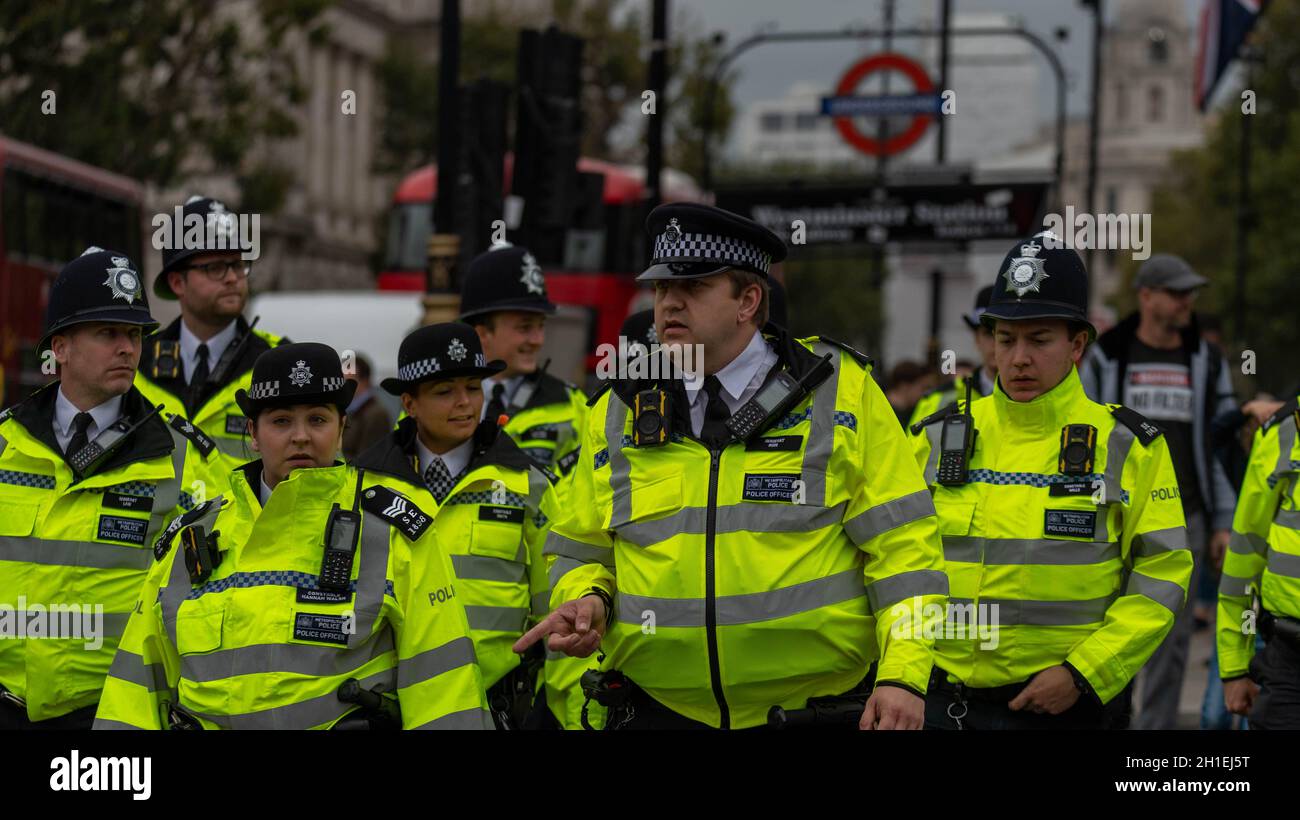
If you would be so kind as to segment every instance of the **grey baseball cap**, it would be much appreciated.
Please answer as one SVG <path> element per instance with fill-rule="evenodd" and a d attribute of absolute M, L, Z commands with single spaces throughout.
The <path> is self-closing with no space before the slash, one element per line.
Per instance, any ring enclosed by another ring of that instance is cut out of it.
<path fill-rule="evenodd" d="M 1155 254 L 1143 263 L 1138 270 L 1135 281 L 1135 288 L 1144 288 L 1163 289 L 1175 291 L 1187 291 L 1207 285 L 1209 280 L 1195 272 L 1185 260 L 1173 254 Z"/>

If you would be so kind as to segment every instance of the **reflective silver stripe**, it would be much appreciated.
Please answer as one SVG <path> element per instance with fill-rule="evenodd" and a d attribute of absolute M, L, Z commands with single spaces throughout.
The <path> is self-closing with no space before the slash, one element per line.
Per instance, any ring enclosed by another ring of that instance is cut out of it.
<path fill-rule="evenodd" d="M 936 422 L 926 426 L 924 429 L 929 441 L 929 452 L 924 472 L 924 479 L 928 487 L 935 485 L 937 480 L 937 472 L 941 451 L 940 442 L 941 424 Z"/>
<path fill-rule="evenodd" d="M 482 709 L 475 708 L 445 715 L 415 728 L 419 730 L 494 730 L 495 727 L 488 712 Z"/>
<path fill-rule="evenodd" d="M 947 595 L 949 587 L 946 572 L 939 570 L 915 570 L 880 579 L 867 586 L 868 601 L 872 612 L 879 612 L 899 602 L 916 596 L 929 595 Z"/>
<path fill-rule="evenodd" d="M 164 556 L 164 560 L 173 560 L 169 577 L 159 593 L 159 600 L 164 627 L 173 647 L 177 646 L 176 619 L 180 606 L 186 599 L 191 589 L 189 574 L 183 557 L 174 555 L 178 549 L 175 535 L 169 549 L 169 554 Z M 209 511 L 192 524 L 203 525 L 207 531 L 211 531 L 220 511 L 220 503 L 213 505 Z M 150 555 L 152 550 L 146 550 Z"/>
<path fill-rule="evenodd" d="M 605 436 L 611 468 L 609 482 L 612 493 L 612 522 L 625 522 L 632 518 L 632 486 L 630 480 L 630 462 L 622 451 L 622 440 L 624 425 L 629 411 L 626 405 L 611 392 L 607 402 L 605 425 Z"/>
<path fill-rule="evenodd" d="M 1135 556 L 1141 558 L 1152 557 L 1162 553 L 1188 549 L 1188 539 L 1185 527 L 1174 527 L 1137 534 L 1134 538 L 1132 548 Z"/>
<path fill-rule="evenodd" d="M 1290 529 L 1300 529 L 1300 510 L 1279 510 L 1273 520 L 1275 524 Z"/>
<path fill-rule="evenodd" d="M 117 731 L 125 730 L 136 731 L 141 731 L 142 727 L 133 725 L 119 721 L 100 718 L 96 717 L 92 726 L 92 730 L 98 731 L 102 730 Z"/>
<path fill-rule="evenodd" d="M 834 443 L 834 414 L 836 408 L 841 359 L 841 349 L 819 341 L 813 345 L 813 353 L 819 358 L 830 352 L 832 374 L 813 392 L 812 413 L 804 451 L 800 477 L 804 483 L 806 503 L 820 505 L 826 504 L 826 474 Z M 866 425 L 867 419 L 863 418 L 862 423 Z M 865 429 L 858 434 L 865 435 Z"/>
<path fill-rule="evenodd" d="M 481 606 L 467 605 L 465 609 L 470 629 L 481 630 L 515 632 L 523 633 L 529 613 L 527 608 L 517 607 Z"/>
<path fill-rule="evenodd" d="M 356 615 L 355 634 L 363 640 L 372 633 L 376 621 L 383 606 L 388 577 L 388 563 L 391 528 L 387 521 L 368 511 L 364 511 L 360 540 L 360 565 L 358 569 L 354 607 Z"/>
<path fill-rule="evenodd" d="M 919 519 L 936 514 L 931 493 L 927 490 L 921 490 L 872 507 L 844 523 L 845 532 L 855 544 L 861 546 L 878 535 Z"/>
<path fill-rule="evenodd" d="M 1123 497 L 1123 488 L 1122 483 L 1123 469 L 1135 437 L 1132 431 L 1124 424 L 1116 420 L 1108 437 L 1105 472 L 1103 476 L 1105 499 L 1109 504 Z"/>
<path fill-rule="evenodd" d="M 142 686 L 149 692 L 168 691 L 167 679 L 163 663 L 145 664 L 142 656 L 119 647 L 114 656 L 108 676 L 120 680 Z"/>
<path fill-rule="evenodd" d="M 1112 595 L 1102 598 L 1071 601 L 1055 601 L 982 598 L 978 606 L 989 608 L 990 615 L 979 614 L 980 622 L 987 622 L 1002 626 L 1061 626 L 1088 625 L 1103 621 L 1107 611 L 1116 597 Z M 973 616 L 964 622 L 970 623 L 974 621 L 975 605 L 971 599 L 950 598 L 947 614 L 947 622 L 959 622 L 958 615 L 963 613 Z"/>
<path fill-rule="evenodd" d="M 173 442 L 173 448 L 171 456 L 172 476 L 157 483 L 145 541 L 146 546 L 151 547 L 179 502 L 189 441 L 171 426 L 166 425 Z"/>
<path fill-rule="evenodd" d="M 540 618 L 549 614 L 550 608 L 549 604 L 550 598 L 550 590 L 535 593 L 531 598 L 530 604 L 531 614 L 533 617 Z"/>
<path fill-rule="evenodd" d="M 1235 553 L 1248 556 L 1254 554 L 1263 556 L 1267 554 L 1268 548 L 1267 541 L 1262 537 L 1252 532 L 1240 533 L 1232 530 L 1228 548 Z"/>
<path fill-rule="evenodd" d="M 492 556 L 474 555 L 452 555 L 451 558 L 456 577 L 461 579 L 515 583 L 525 583 L 527 567 L 518 562 Z"/>
<path fill-rule="evenodd" d="M 236 439 L 217 436 L 212 436 L 213 441 L 215 442 L 218 450 L 224 455 L 240 459 L 247 459 L 252 456 L 246 443 L 242 438 Z"/>
<path fill-rule="evenodd" d="M 1260 578 L 1259 574 L 1249 578 L 1234 577 L 1224 573 L 1222 575 L 1218 591 L 1220 595 L 1229 596 L 1245 596 L 1249 594 L 1251 587 L 1258 587 Z"/>
<path fill-rule="evenodd" d="M 1002 539 L 971 536 L 943 536 L 944 560 L 953 562 L 980 563 L 987 565 L 1093 565 L 1120 557 L 1120 546 L 1115 542 L 1038 539 Z"/>
<path fill-rule="evenodd" d="M 861 568 L 855 568 L 826 577 L 765 592 L 717 597 L 715 609 L 718 625 L 735 625 L 776 619 L 865 597 L 866 592 Z M 701 598 L 664 598 L 618 593 L 616 608 L 619 618 L 631 623 L 643 620 L 645 612 L 653 612 L 656 627 L 703 627 L 705 623 L 705 600 Z"/>
<path fill-rule="evenodd" d="M 1290 455 L 1295 443 L 1296 433 L 1297 433 L 1294 416 L 1290 416 L 1281 423 L 1278 427 L 1279 457 L 1271 478 L 1276 479 L 1292 471 Z"/>
<path fill-rule="evenodd" d="M 1274 575 L 1300 579 L 1300 555 L 1282 553 L 1270 548 L 1267 555 L 1267 570 Z"/>
<path fill-rule="evenodd" d="M 530 518 L 535 516 L 539 511 L 543 497 L 551 485 L 548 479 L 538 469 L 529 469 L 528 474 L 529 490 L 527 510 Z"/>
<path fill-rule="evenodd" d="M 325 694 L 306 700 L 255 712 L 236 714 L 218 714 L 206 713 L 191 709 L 197 715 L 223 728 L 263 730 L 268 729 L 305 729 L 332 723 L 357 708 L 354 704 L 340 703 L 336 691 L 330 691 Z M 385 690 L 391 691 L 395 684 L 395 669 L 390 667 L 360 681 L 362 688 L 371 689 L 382 684 Z M 181 703 L 187 708 L 188 704 Z"/>
<path fill-rule="evenodd" d="M 321 646 L 305 644 L 262 644 L 218 650 L 206 654 L 181 656 L 181 678 L 198 683 L 212 682 L 243 675 L 280 673 L 319 677 L 342 675 L 360 669 L 376 658 L 394 651 L 394 640 L 391 630 L 385 629 L 371 641 L 352 647 Z"/>
<path fill-rule="evenodd" d="M 152 560 L 152 551 L 146 546 L 136 547 L 92 541 L 47 540 L 34 537 L 0 536 L 0 561 L 10 561 L 44 565 L 106 569 L 147 570 Z"/>
<path fill-rule="evenodd" d="M 570 539 L 553 531 L 547 533 L 547 537 L 542 554 L 551 554 L 571 558 L 583 563 L 599 563 L 611 569 L 615 566 L 612 548 L 594 546 Z"/>
<path fill-rule="evenodd" d="M 715 517 L 715 533 L 720 535 L 738 532 L 810 532 L 827 527 L 839 525 L 843 518 L 844 502 L 829 508 L 820 506 L 763 502 L 742 502 L 737 504 L 718 506 Z M 707 507 L 686 507 L 662 518 L 629 523 L 616 527 L 619 537 L 643 547 L 647 547 L 678 535 L 701 535 L 705 533 L 707 518 Z"/>
<path fill-rule="evenodd" d="M 1126 587 L 1125 594 L 1139 594 L 1160 604 L 1170 611 L 1176 618 L 1183 605 L 1185 596 L 1185 592 L 1181 586 L 1176 583 L 1150 577 L 1139 572 L 1133 572 L 1130 576 Z"/>
<path fill-rule="evenodd" d="M 574 569 L 584 566 L 584 562 L 569 557 L 559 556 L 553 563 L 549 571 L 548 580 L 549 586 L 553 589 L 559 582 L 563 576 Z"/>
<path fill-rule="evenodd" d="M 458 638 L 409 658 L 399 661 L 397 673 L 399 690 L 431 679 L 451 670 L 473 664 L 476 659 L 472 638 Z"/>

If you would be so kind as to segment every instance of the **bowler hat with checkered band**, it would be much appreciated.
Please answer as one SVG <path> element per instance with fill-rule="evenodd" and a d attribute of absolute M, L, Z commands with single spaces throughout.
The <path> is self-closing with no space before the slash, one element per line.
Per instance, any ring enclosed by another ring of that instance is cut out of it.
<path fill-rule="evenodd" d="M 331 347 L 321 343 L 303 342 L 282 345 L 263 352 L 254 362 L 249 389 L 236 391 L 236 401 L 247 418 L 256 419 L 262 410 L 305 404 L 335 405 L 343 413 L 350 404 L 357 388 L 357 381 L 345 378 L 338 353 Z"/>
<path fill-rule="evenodd" d="M 473 327 L 462 322 L 448 322 L 421 327 L 406 336 L 398 349 L 398 377 L 384 379 L 380 386 L 391 394 L 413 393 L 422 382 L 462 377 L 485 377 L 494 375 L 505 369 L 505 363 L 499 360 L 486 361 L 478 334 Z"/>
<path fill-rule="evenodd" d="M 749 271 L 767 277 L 772 264 L 786 258 L 786 244 L 772 231 L 749 219 L 716 207 L 693 203 L 671 203 L 656 207 L 647 217 L 646 230 L 653 244 L 652 259 L 649 267 L 636 278 L 643 281 L 703 278 L 731 268 Z"/>

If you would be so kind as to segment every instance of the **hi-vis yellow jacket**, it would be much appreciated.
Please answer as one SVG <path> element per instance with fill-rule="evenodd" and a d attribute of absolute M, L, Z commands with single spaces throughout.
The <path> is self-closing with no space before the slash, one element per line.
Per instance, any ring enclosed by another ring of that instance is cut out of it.
<path fill-rule="evenodd" d="M 1167 445 L 1158 428 L 1124 407 L 1094 403 L 1084 393 L 1074 368 L 1061 384 L 1030 402 L 1013 402 L 998 385 L 992 396 L 972 402 L 976 435 L 968 484 L 945 486 L 936 483 L 942 420 L 912 430 L 916 455 L 934 495 L 951 593 L 943 635 L 935 642 L 935 662 L 951 679 L 979 689 L 1018 683 L 1049 667 L 1067 662 L 1084 676 L 1103 703 L 1120 692 L 1160 644 L 1185 601 L 1192 565 L 1175 475 Z M 1063 430 L 1068 424 L 1093 427 L 1094 461 L 1087 474 L 1062 473 Z"/>
<path fill-rule="evenodd" d="M 535 620 L 547 613 L 548 596 L 542 547 L 550 518 L 557 513 L 550 478 L 506 436 L 489 433 L 491 421 L 485 421 L 476 435 L 478 441 L 468 466 L 442 505 L 438 505 L 418 474 L 415 419 L 405 418 L 399 424 L 398 429 L 357 457 L 353 465 L 411 498 L 432 515 L 436 544 L 450 556 L 457 582 L 457 597 L 465 609 L 486 687 L 490 687 L 521 663 L 511 647 Z"/>
<path fill-rule="evenodd" d="M 249 390 L 253 363 L 260 353 L 289 341 L 255 328 L 249 333 L 248 323 L 239 316 L 236 334 L 229 349 L 232 359 L 225 373 L 197 396 L 197 405 L 187 407 L 188 389 L 176 356 L 175 373 L 160 372 L 160 366 L 166 365 L 157 358 L 160 344 L 179 343 L 181 318 L 145 338 L 135 385 L 153 405 L 162 404 L 166 413 L 186 416 L 212 440 L 220 451 L 220 463 L 212 478 L 222 483 L 211 496 L 226 490 L 224 483 L 233 469 L 258 456 L 247 442 L 245 417 L 235 400 L 235 393 L 240 389 Z M 209 364 L 215 380 L 218 362 L 214 361 Z"/>
<path fill-rule="evenodd" d="M 38 721 L 56 717 L 96 703 L 115 650 L 153 557 L 149 547 L 168 521 L 193 506 L 209 484 L 209 464 L 193 442 L 202 439 L 182 418 L 155 415 L 130 434 L 99 469 L 79 480 L 59 448 L 53 428 L 58 382 L 48 385 L 6 413 L 0 423 L 0 607 L 0 685 L 26 701 L 28 719 Z M 130 423 L 152 410 L 134 388 L 122 398 L 121 419 Z"/>
<path fill-rule="evenodd" d="M 958 377 L 948 384 L 929 392 L 923 396 L 913 410 L 909 422 L 909 426 L 920 422 L 941 409 L 959 399 L 965 400 L 966 381 L 970 380 L 972 391 L 972 400 L 985 395 L 982 390 L 980 370 L 967 377 Z"/>
<path fill-rule="evenodd" d="M 346 466 L 296 470 L 276 487 L 262 510 L 254 488 L 260 486 L 261 462 L 253 462 L 231 477 L 231 500 L 215 499 L 182 517 L 165 531 L 153 553 L 159 557 L 142 592 L 108 676 L 95 722 L 95 728 L 165 728 L 173 704 L 208 728 L 297 729 L 329 728 L 358 707 L 338 699 L 338 687 L 353 677 L 365 688 L 398 699 L 404 728 L 491 728 L 482 680 L 448 557 L 435 543 L 429 515 L 380 481 Z M 327 519 L 333 507 L 360 511 L 361 525 L 348 591 L 339 593 L 318 587 Z M 186 526 L 202 527 L 206 534 L 216 533 L 222 559 L 209 578 L 192 583 L 178 532 Z"/>
<path fill-rule="evenodd" d="M 595 402 L 585 427 L 570 500 L 546 541 L 553 579 L 552 607 L 599 587 L 614 598 L 614 620 L 604 639 L 605 666 L 620 670 L 667 708 L 712 726 L 741 728 L 764 724 L 770 707 L 803 708 L 809 698 L 846 692 L 862 681 L 871 663 L 878 660 L 877 680 L 924 693 L 931 667 L 931 643 L 920 620 L 926 603 L 941 616 L 947 590 L 931 502 L 894 413 L 870 375 L 869 359 L 826 339 L 793 340 L 783 334 L 769 338 L 781 367 L 799 379 L 828 354 L 833 374 L 750 444 L 738 441 L 713 451 L 692 436 L 683 382 L 673 379 L 662 386 L 673 395 L 673 440 L 660 446 L 633 446 L 632 395 L 652 384 L 617 382 Z M 880 616 L 903 601 L 917 605 L 892 621 Z"/>
<path fill-rule="evenodd" d="M 578 457 L 576 452 L 579 446 L 577 434 L 587 413 L 586 396 L 575 386 L 543 371 L 539 371 L 524 379 L 506 410 L 508 421 L 503 429 L 523 451 L 537 462 L 562 476 L 571 471 Z"/>
<path fill-rule="evenodd" d="M 1217 617 L 1217 642 L 1221 677 L 1225 679 L 1246 675 L 1254 649 L 1255 622 L 1244 615 L 1251 605 L 1251 590 L 1258 592 L 1262 609 L 1274 615 L 1300 619 L 1300 493 L 1296 492 L 1300 469 L 1300 447 L 1297 443 L 1298 400 L 1292 399 L 1257 433 L 1235 512 L 1229 550 L 1226 555 L 1220 584 Z"/>

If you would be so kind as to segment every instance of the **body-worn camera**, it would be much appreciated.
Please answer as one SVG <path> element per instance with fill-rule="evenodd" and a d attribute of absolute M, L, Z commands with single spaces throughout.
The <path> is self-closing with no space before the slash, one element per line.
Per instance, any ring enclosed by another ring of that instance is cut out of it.
<path fill-rule="evenodd" d="M 669 420 L 671 416 L 671 404 L 669 394 L 660 388 L 638 392 L 634 399 L 633 439 L 635 447 L 664 445 L 669 439 Z"/>
<path fill-rule="evenodd" d="M 1086 475 L 1093 472 L 1097 429 L 1091 425 L 1083 424 L 1071 424 L 1063 427 L 1061 434 L 1061 443 L 1058 468 L 1060 473 L 1072 475 Z"/>

